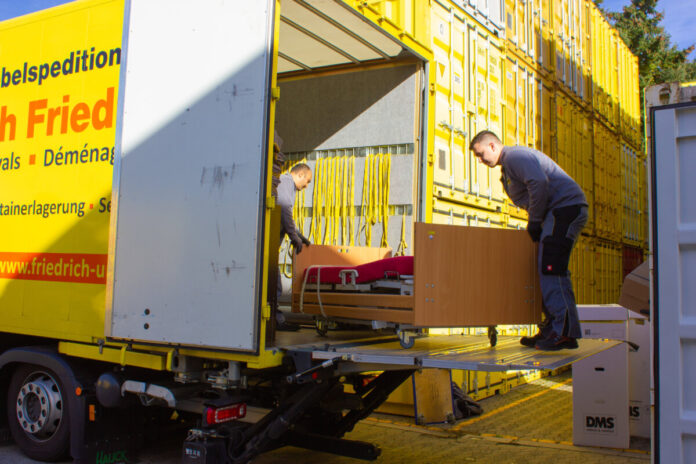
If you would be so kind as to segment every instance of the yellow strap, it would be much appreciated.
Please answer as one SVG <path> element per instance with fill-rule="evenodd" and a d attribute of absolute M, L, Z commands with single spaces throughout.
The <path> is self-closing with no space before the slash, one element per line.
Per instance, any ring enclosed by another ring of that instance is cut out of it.
<path fill-rule="evenodd" d="M 389 210 L 390 182 L 391 158 L 391 153 L 384 153 L 382 160 L 382 172 L 380 178 L 382 182 L 381 190 L 382 194 L 381 204 L 382 222 L 383 232 L 381 244 L 382 247 L 388 247 L 388 232 Z"/>
<path fill-rule="evenodd" d="M 350 161 L 350 179 L 349 198 L 348 202 L 349 214 L 350 218 L 349 221 L 349 245 L 354 247 L 354 239 L 353 228 L 355 217 L 355 206 L 354 202 L 355 186 L 355 156 L 351 154 Z"/>

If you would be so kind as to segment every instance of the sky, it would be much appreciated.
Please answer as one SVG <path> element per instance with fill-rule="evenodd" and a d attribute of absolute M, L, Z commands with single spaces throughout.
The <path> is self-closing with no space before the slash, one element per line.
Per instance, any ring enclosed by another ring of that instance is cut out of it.
<path fill-rule="evenodd" d="M 685 48 L 696 43 L 696 32 L 694 32 L 694 24 L 696 24 L 696 8 L 692 2 L 687 0 L 659 0 L 658 9 L 664 11 L 665 15 L 662 24 L 671 36 L 671 41 L 680 48 Z M 69 0 L 0 0 L 0 21 L 67 2 Z M 624 5 L 630 4 L 630 0 L 604 0 L 603 7 L 610 11 L 620 11 Z M 696 50 L 690 54 L 690 59 L 696 59 Z"/>

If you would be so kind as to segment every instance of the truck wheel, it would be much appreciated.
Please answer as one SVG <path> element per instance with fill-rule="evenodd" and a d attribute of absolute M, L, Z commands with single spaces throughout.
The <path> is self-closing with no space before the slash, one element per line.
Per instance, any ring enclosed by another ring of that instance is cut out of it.
<path fill-rule="evenodd" d="M 42 461 L 55 461 L 67 456 L 69 447 L 69 413 L 65 398 L 66 392 L 56 374 L 49 369 L 38 366 L 24 365 L 14 371 L 8 388 L 7 407 L 8 424 L 13 438 L 22 451 L 30 458 Z"/>

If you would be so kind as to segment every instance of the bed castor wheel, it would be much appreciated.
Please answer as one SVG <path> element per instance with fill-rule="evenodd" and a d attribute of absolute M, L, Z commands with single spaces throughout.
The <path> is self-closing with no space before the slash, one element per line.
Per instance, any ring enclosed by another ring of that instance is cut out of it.
<path fill-rule="evenodd" d="M 495 326 L 489 326 L 488 329 L 488 336 L 490 344 L 491 347 L 495 347 L 497 343 L 497 334 L 498 334 L 497 330 Z"/>
<path fill-rule="evenodd" d="M 329 328 L 329 321 L 326 319 L 320 318 L 316 318 L 315 321 L 315 327 L 316 331 L 319 336 L 324 337 L 326 336 Z"/>
<path fill-rule="evenodd" d="M 397 334 L 401 347 L 405 349 L 409 349 L 413 347 L 415 343 L 416 335 L 414 332 L 401 330 L 397 330 Z"/>

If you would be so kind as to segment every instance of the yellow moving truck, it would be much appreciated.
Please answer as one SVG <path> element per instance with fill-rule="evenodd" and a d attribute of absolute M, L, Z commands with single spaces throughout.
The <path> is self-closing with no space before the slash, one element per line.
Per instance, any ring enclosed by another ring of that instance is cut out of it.
<path fill-rule="evenodd" d="M 496 351 L 465 335 L 418 339 L 415 350 L 402 350 L 394 336 L 369 331 L 337 333 L 324 340 L 310 330 L 269 339 L 268 277 L 279 242 L 271 221 L 276 206 L 271 190 L 273 128 L 284 126 L 286 142 L 301 150 L 304 139 L 317 146 L 402 146 L 393 167 L 403 174 L 394 190 L 404 199 L 398 214 L 412 222 L 425 219 L 434 128 L 429 88 L 432 53 L 415 34 L 407 33 L 358 2 L 314 0 L 188 2 L 183 0 L 84 0 L 0 23 L 0 398 L 0 432 L 8 432 L 29 457 L 52 461 L 69 453 L 78 463 L 126 462 L 152 433 L 178 427 L 192 428 L 183 450 L 184 463 L 246 462 L 264 451 L 288 444 L 372 460 L 380 453 L 374 445 L 343 440 L 343 435 L 384 401 L 415 370 L 425 367 L 500 371 L 559 367 L 607 345 L 588 341 L 574 356 L 521 354 L 517 340 L 499 342 Z M 410 10 L 412 31 L 420 31 L 424 15 Z M 280 112 L 282 92 L 290 103 Z"/>

